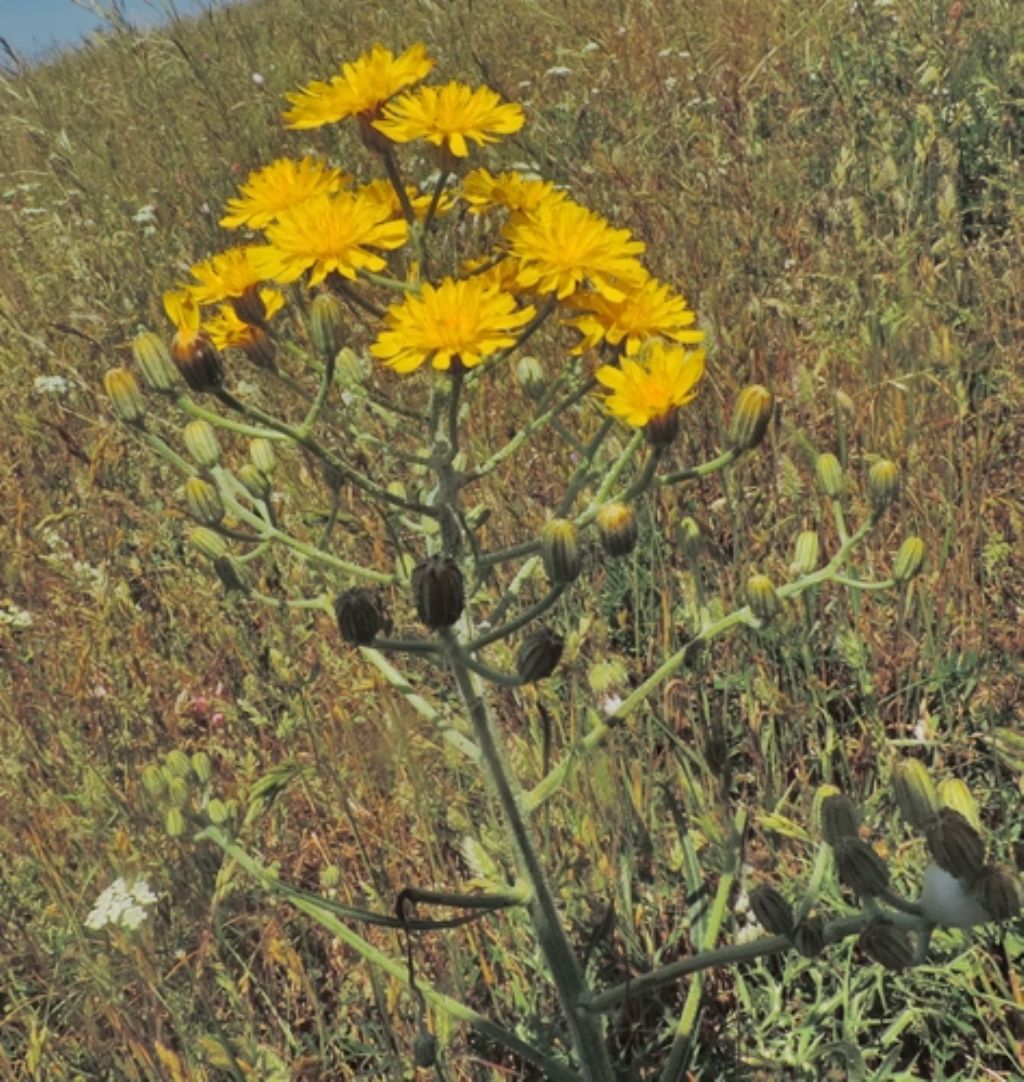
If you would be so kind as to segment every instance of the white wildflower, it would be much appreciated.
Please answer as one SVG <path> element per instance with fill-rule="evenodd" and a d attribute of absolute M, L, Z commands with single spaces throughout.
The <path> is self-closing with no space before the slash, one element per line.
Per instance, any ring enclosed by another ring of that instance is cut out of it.
<path fill-rule="evenodd" d="M 41 375 L 36 377 L 33 382 L 33 389 L 37 394 L 66 395 L 73 387 L 72 382 L 60 375 Z"/>
<path fill-rule="evenodd" d="M 23 629 L 31 626 L 34 622 L 31 613 L 15 605 L 8 600 L 0 600 L 0 625 L 6 625 L 14 629 Z"/>
<path fill-rule="evenodd" d="M 253 84 L 259 88 L 263 88 L 265 86 L 266 80 L 262 74 L 258 72 L 253 72 L 251 77 Z"/>
<path fill-rule="evenodd" d="M 156 206 L 152 203 L 148 203 L 139 208 L 133 216 L 132 220 L 137 224 L 142 225 L 150 225 L 155 224 L 157 220 L 156 213 Z"/>
<path fill-rule="evenodd" d="M 136 930 L 147 917 L 146 907 L 154 904 L 158 899 L 147 882 L 141 878 L 128 883 L 120 876 L 100 894 L 92 910 L 84 922 L 86 927 L 97 931 L 108 925 L 117 925 L 127 930 Z"/>

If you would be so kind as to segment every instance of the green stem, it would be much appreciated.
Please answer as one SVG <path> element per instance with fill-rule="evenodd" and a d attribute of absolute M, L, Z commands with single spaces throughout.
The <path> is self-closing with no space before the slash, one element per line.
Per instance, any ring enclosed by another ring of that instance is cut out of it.
<path fill-rule="evenodd" d="M 540 616 L 552 606 L 567 588 L 567 584 L 557 584 L 552 587 L 545 596 L 520 614 L 517 618 L 480 635 L 466 645 L 465 650 L 470 653 L 474 653 L 493 642 L 504 639 Z"/>
<path fill-rule="evenodd" d="M 682 481 L 701 478 L 723 469 L 730 465 L 739 457 L 741 452 L 731 449 L 713 459 L 701 464 L 672 472 L 657 478 L 658 485 L 669 485 L 678 483 Z"/>
<path fill-rule="evenodd" d="M 213 426 L 252 438 L 263 438 L 273 441 L 282 441 L 290 438 L 289 435 L 273 428 L 267 428 L 257 427 L 232 420 L 198 405 L 185 395 L 178 395 L 174 403 L 184 412 L 193 418 L 204 420 Z"/>

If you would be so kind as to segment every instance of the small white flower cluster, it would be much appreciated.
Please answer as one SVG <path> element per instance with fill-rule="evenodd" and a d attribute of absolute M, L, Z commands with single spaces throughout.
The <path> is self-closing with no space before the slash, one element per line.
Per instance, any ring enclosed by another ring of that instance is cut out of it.
<path fill-rule="evenodd" d="M 18 607 L 8 600 L 0 600 L 0 625 L 6 625 L 14 629 L 25 629 L 34 623 L 31 613 Z"/>
<path fill-rule="evenodd" d="M 92 910 L 84 922 L 87 928 L 98 931 L 108 925 L 117 925 L 128 930 L 136 930 L 147 917 L 146 907 L 155 903 L 157 898 L 147 882 L 141 878 L 128 883 L 120 876 L 100 894 Z"/>
<path fill-rule="evenodd" d="M 67 395 L 73 388 L 72 382 L 60 375 L 41 375 L 36 377 L 33 382 L 33 388 L 36 393 L 59 396 Z"/>

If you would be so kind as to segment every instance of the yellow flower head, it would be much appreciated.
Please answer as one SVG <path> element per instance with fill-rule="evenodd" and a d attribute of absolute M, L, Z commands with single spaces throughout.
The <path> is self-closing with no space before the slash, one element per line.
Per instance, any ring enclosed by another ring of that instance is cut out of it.
<path fill-rule="evenodd" d="M 528 177 L 513 170 L 494 175 L 484 168 L 477 168 L 462 178 L 461 197 L 467 202 L 472 213 L 481 213 L 494 207 L 501 207 L 514 212 L 532 212 L 543 202 L 560 202 L 567 198 L 565 193 L 557 189 L 552 182 Z"/>
<path fill-rule="evenodd" d="M 640 351 L 638 360 L 623 358 L 618 366 L 603 365 L 595 374 L 598 381 L 613 392 L 604 400 L 609 413 L 634 427 L 643 428 L 666 417 L 696 397 L 696 386 L 704 373 L 705 355 L 702 349 L 687 351 L 682 346 L 651 338 Z"/>
<path fill-rule="evenodd" d="M 219 221 L 222 227 L 232 229 L 247 226 L 254 229 L 261 229 L 272 222 L 285 210 L 317 194 L 331 194 L 346 186 L 352 179 L 349 175 L 308 157 L 300 159 L 281 158 L 261 169 L 253 172 L 239 190 L 239 197 L 228 200 L 226 207 L 228 213 Z"/>
<path fill-rule="evenodd" d="M 583 337 L 572 352 L 580 354 L 604 341 L 619 347 L 628 356 L 636 355 L 645 339 L 659 336 L 683 344 L 696 345 L 703 340 L 703 333 L 693 327 L 695 315 L 687 306 L 685 298 L 654 278 L 647 278 L 642 284 L 627 291 L 622 300 L 614 302 L 599 294 L 578 294 L 571 299 L 570 304 L 584 313 L 568 322 L 579 330 Z"/>
<path fill-rule="evenodd" d="M 309 129 L 336 122 L 352 116 L 370 117 L 377 113 L 383 104 L 399 91 L 423 78 L 432 69 L 434 61 L 427 55 L 425 44 L 417 43 L 397 57 L 389 50 L 378 44 L 352 62 L 343 65 L 341 73 L 327 82 L 315 81 L 297 91 L 286 95 L 293 107 L 284 114 L 285 125 L 294 129 Z"/>
<path fill-rule="evenodd" d="M 186 346 L 199 337 L 201 317 L 200 308 L 190 287 L 180 287 L 177 289 L 168 291 L 163 294 L 163 305 L 166 313 L 176 330 L 175 340 Z"/>
<path fill-rule="evenodd" d="M 503 103 L 498 94 L 486 87 L 473 88 L 453 81 L 439 87 L 427 86 L 403 95 L 385 107 L 382 119 L 374 122 L 373 127 L 393 141 L 403 143 L 422 138 L 460 158 L 468 156 L 467 138 L 480 145 L 497 141 L 498 137 L 519 131 L 526 120 L 522 108 L 517 103 Z"/>
<path fill-rule="evenodd" d="M 251 248 L 252 265 L 261 277 L 288 283 L 297 279 L 310 269 L 309 285 L 316 285 L 333 271 L 353 280 L 360 269 L 379 271 L 386 267 L 386 261 L 372 249 L 393 249 L 401 247 L 408 237 L 408 226 L 404 220 L 392 220 L 389 209 L 376 200 L 348 192 L 341 192 L 334 196 L 318 195 L 285 212 L 265 230 L 269 245 Z"/>
<path fill-rule="evenodd" d="M 511 254 L 520 260 L 519 285 L 544 293 L 554 293 L 561 301 L 586 283 L 611 302 L 623 301 L 628 289 L 641 285 L 648 274 L 636 257 L 644 251 L 644 244 L 632 238 L 629 230 L 612 228 L 604 219 L 569 199 L 559 201 L 542 201 L 531 214 L 513 218 L 503 228 Z"/>
<path fill-rule="evenodd" d="M 429 361 L 437 370 L 448 370 L 455 360 L 470 369 L 496 351 L 514 345 L 517 331 L 534 316 L 533 307 L 517 308 L 515 298 L 478 279 L 445 279 L 436 287 L 425 283 L 420 294 L 412 294 L 390 307 L 385 317 L 385 328 L 370 349 L 372 354 L 402 373 L 410 372 Z"/>
<path fill-rule="evenodd" d="M 231 298 L 238 298 L 254 287 L 258 287 L 262 279 L 253 266 L 250 258 L 253 247 L 233 247 L 193 266 L 190 271 L 199 284 L 189 287 L 196 301 L 199 305 L 212 305 Z"/>
<path fill-rule="evenodd" d="M 380 178 L 361 186 L 356 190 L 356 194 L 377 202 L 387 209 L 390 216 L 397 218 L 403 216 L 403 209 L 393 186 L 386 178 Z M 416 218 L 421 221 L 425 218 L 432 200 L 432 195 L 419 192 L 414 186 L 406 185 L 406 192 Z M 441 195 L 434 216 L 441 216 L 451 209 L 453 202 L 451 196 Z"/>

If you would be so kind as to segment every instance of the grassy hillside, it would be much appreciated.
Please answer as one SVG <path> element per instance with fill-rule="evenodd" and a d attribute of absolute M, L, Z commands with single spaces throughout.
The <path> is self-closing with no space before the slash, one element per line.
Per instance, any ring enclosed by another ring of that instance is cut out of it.
<path fill-rule="evenodd" d="M 901 466 L 901 496 L 869 540 L 858 573 L 883 579 L 903 538 L 918 534 L 929 550 L 923 574 L 899 592 L 824 589 L 760 635 L 747 628 L 713 643 L 649 700 L 532 822 L 568 928 L 595 978 L 611 985 L 697 950 L 719 884 L 726 903 L 722 943 L 749 931 L 748 894 L 758 882 L 806 882 L 814 859 L 812 799 L 819 784 L 834 783 L 864 807 L 865 832 L 911 894 L 925 859 L 894 814 L 891 763 L 904 754 L 970 786 L 994 857 L 1012 863 L 1021 850 L 1024 563 L 1020 359 L 1024 317 L 1024 10 L 1016 1 L 781 4 L 774 0 L 563 2 L 254 0 L 141 37 L 125 27 L 39 68 L 9 62 L 0 77 L 0 388 L 6 407 L 0 466 L 0 1074 L 15 1080 L 412 1078 L 418 1007 L 399 977 L 378 971 L 292 906 L 270 898 L 213 846 L 173 836 L 142 775 L 174 750 L 210 756 L 209 793 L 250 813 L 238 837 L 283 879 L 346 904 L 391 912 L 402 888 L 457 889 L 478 874 L 463 841 L 472 832 L 500 853 L 500 814 L 476 772 L 372 662 L 344 645 L 326 613 L 272 608 L 225 590 L 189 545 L 179 477 L 112 418 L 101 380 L 142 327 L 170 333 L 159 299 L 198 260 L 232 242 L 217 223 L 224 203 L 252 170 L 278 156 L 316 153 L 357 172 L 366 156 L 349 129 L 285 130 L 283 95 L 380 41 L 394 49 L 425 41 L 443 78 L 487 84 L 524 106 L 528 120 L 487 162 L 529 166 L 643 241 L 650 270 L 685 293 L 707 335 L 708 377 L 685 417 L 681 456 L 700 461 L 722 445 L 736 393 L 752 381 L 770 387 L 779 405 L 767 441 L 729 472 L 651 494 L 640 507 L 640 556 L 591 568 L 556 612 L 569 641 L 559 680 L 502 697 L 499 720 L 511 759 L 529 787 L 586 727 L 595 702 L 636 687 L 688 639 L 700 589 L 735 607 L 753 570 L 786 581 L 796 533 L 815 527 L 833 545 L 837 528 L 813 478 L 816 455 L 832 451 L 844 465 L 851 521 L 867 506 L 866 471 L 881 456 Z M 1021 923 L 936 935 L 927 965 L 885 973 L 848 941 L 815 961 L 792 954 L 707 973 L 691 1001 L 685 981 L 611 1012 L 607 1036 L 624 1078 L 656 1078 L 682 1015 L 686 1078 L 1017 1078 L 1024 1075 Z M 527 920 L 502 914 L 415 940 L 421 976 L 542 1047 L 567 1048 Z M 555 432 L 543 432 L 516 479 L 475 489 L 494 538 L 529 539 L 556 499 L 570 454 Z M 542 1078 L 536 1067 L 440 1013 L 431 1016 L 448 1079 Z M 90 931 L 83 923 L 100 892 L 117 876 L 145 878 L 159 899 L 139 932 Z M 511 379 L 495 382 L 468 424 L 477 447 L 526 422 L 522 394 Z M 345 496 L 341 556 L 392 570 L 389 532 Z M 281 564 L 259 580 L 267 595 L 337 589 L 335 581 Z M 235 359 L 232 372 L 268 411 L 296 409 L 288 389 Z M 319 480 L 297 451 L 284 458 L 282 501 L 293 508 Z M 679 542 L 684 515 L 701 523 L 709 555 L 699 584 Z M 411 667 L 429 708 L 453 709 L 445 673 Z M 423 387 L 378 370 L 373 385 L 418 410 Z M 405 966 L 403 936 L 381 928 L 366 937 Z M 567 344 L 550 335 L 531 345 L 549 367 L 561 363 Z M 163 433 L 176 433 L 185 419 L 155 405 Z M 390 434 L 367 427 L 364 459 Z M 577 419 L 588 432 L 598 413 L 588 402 Z"/>

